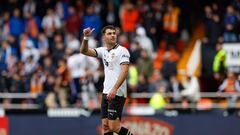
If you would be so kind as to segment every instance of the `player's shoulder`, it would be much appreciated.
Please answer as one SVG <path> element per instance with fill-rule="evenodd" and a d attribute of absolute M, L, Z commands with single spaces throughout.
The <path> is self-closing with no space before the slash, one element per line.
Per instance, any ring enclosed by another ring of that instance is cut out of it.
<path fill-rule="evenodd" d="M 119 44 L 118 47 L 119 50 L 122 51 L 127 51 L 128 53 L 128 49 L 123 46 Z"/>

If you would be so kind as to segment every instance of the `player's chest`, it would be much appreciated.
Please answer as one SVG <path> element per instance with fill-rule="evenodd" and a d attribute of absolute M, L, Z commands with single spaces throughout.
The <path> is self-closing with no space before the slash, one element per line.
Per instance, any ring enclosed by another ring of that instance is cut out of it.
<path fill-rule="evenodd" d="M 111 66 L 111 67 L 117 63 L 118 63 L 119 55 L 116 51 L 109 51 L 111 52 L 106 51 L 103 55 L 103 61 L 104 65 L 108 67 Z"/>
<path fill-rule="evenodd" d="M 104 51 L 103 58 L 104 59 L 109 62 L 113 62 L 118 60 L 119 56 L 119 55 L 117 51 L 109 51 L 111 52 L 106 51 L 105 53 Z"/>

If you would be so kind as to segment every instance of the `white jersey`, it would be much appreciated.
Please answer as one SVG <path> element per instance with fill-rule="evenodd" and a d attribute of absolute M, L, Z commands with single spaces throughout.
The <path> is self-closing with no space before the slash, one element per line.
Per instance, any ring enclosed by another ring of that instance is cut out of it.
<path fill-rule="evenodd" d="M 129 64 L 130 60 L 129 62 L 130 55 L 127 49 L 123 47 L 118 44 L 116 44 L 116 45 L 113 49 L 109 50 L 108 51 L 106 47 L 103 47 L 95 48 L 96 54 L 97 52 L 97 57 L 101 58 L 104 64 L 104 69 L 105 77 L 104 84 L 104 88 L 103 93 L 107 95 L 114 86 L 116 82 L 117 81 L 121 71 L 120 65 L 124 63 L 125 65 L 125 63 Z M 127 87 L 126 78 L 119 88 L 116 95 L 126 97 L 127 95 Z"/>

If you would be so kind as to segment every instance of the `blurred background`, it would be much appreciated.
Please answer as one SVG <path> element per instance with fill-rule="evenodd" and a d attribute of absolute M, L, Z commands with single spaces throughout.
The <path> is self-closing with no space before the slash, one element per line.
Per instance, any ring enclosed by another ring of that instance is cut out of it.
<path fill-rule="evenodd" d="M 93 48 L 102 46 L 100 29 L 106 25 L 113 25 L 118 27 L 118 42 L 129 50 L 131 56 L 129 74 L 127 79 L 128 87 L 128 98 L 123 113 L 123 124 L 129 128 L 137 135 L 240 135 L 240 102 L 239 98 L 240 92 L 240 0 L 5 0 L 0 2 L 0 135 L 88 135 L 101 134 L 100 107 L 104 77 L 102 61 L 98 59 L 87 57 L 79 53 L 80 44 L 82 39 L 82 30 L 87 27 L 96 28 L 89 42 L 89 46 Z"/>

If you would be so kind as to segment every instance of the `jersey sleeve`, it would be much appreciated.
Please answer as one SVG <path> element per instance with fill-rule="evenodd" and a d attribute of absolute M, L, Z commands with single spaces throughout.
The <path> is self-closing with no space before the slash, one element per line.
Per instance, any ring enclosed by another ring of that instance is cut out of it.
<path fill-rule="evenodd" d="M 96 57 L 101 58 L 102 58 L 103 52 L 103 47 L 99 47 L 94 49 L 96 53 Z"/>
<path fill-rule="evenodd" d="M 129 52 L 125 47 L 122 51 L 121 55 L 120 56 L 120 64 L 129 64 L 130 62 L 130 53 Z"/>

